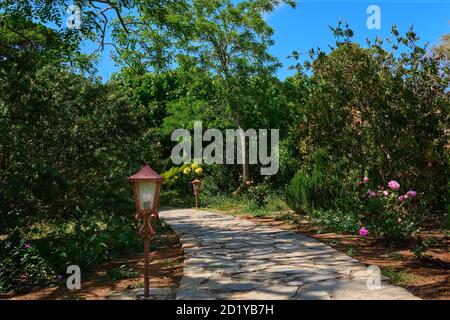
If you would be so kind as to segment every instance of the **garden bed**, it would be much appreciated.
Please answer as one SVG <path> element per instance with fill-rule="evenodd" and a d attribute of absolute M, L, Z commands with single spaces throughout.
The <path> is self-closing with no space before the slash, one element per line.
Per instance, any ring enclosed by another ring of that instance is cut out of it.
<path fill-rule="evenodd" d="M 64 282 L 60 285 L 47 288 L 35 288 L 31 292 L 23 294 L 6 294 L 0 295 L 0 299 L 40 300 L 79 299 L 104 299 L 114 292 L 127 292 L 134 289 L 143 287 L 143 253 L 140 253 L 122 257 L 116 260 L 101 264 L 96 268 L 85 275 L 82 274 L 82 288 L 79 290 L 68 290 Z M 171 231 L 158 236 L 155 248 L 150 254 L 150 263 L 149 267 L 150 275 L 150 288 L 169 288 L 178 287 L 179 282 L 183 274 L 183 266 L 184 258 L 178 236 L 175 232 Z"/>

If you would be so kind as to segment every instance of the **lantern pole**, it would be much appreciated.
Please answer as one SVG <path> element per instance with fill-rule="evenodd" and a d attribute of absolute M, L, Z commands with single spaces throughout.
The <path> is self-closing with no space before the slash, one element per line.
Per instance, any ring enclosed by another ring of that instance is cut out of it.
<path fill-rule="evenodd" d="M 153 229 L 151 224 L 151 220 L 155 215 L 156 210 L 152 209 L 151 212 L 148 210 L 144 210 L 142 214 L 143 221 L 143 225 L 139 231 L 139 234 L 144 241 L 144 298 L 149 298 L 149 254 L 150 256 L 149 247 L 150 237 L 152 237 L 155 233 L 154 229 Z"/>
<path fill-rule="evenodd" d="M 195 204 L 196 208 L 199 208 L 199 197 L 200 187 L 201 181 L 198 179 L 194 179 L 196 180 L 192 181 L 193 188 L 193 192 L 195 197 Z"/>
<path fill-rule="evenodd" d="M 144 239 L 144 297 L 147 298 L 149 297 L 149 258 L 150 260 L 149 253 L 149 244 L 150 240 L 148 235 Z M 148 220 L 148 217 L 144 218 Z"/>
<path fill-rule="evenodd" d="M 138 232 L 140 237 L 144 240 L 144 298 L 149 298 L 149 271 L 150 249 L 150 239 L 155 233 L 151 223 L 152 219 L 158 219 L 158 215 L 157 211 L 159 199 L 159 195 L 162 177 L 152 170 L 150 166 L 147 163 L 139 172 L 128 178 L 129 181 L 132 182 L 134 198 L 135 198 L 136 214 L 135 218 L 137 222 L 142 220 L 142 225 Z M 153 196 L 153 207 L 146 207 L 144 203 L 140 204 L 139 196 L 139 192 L 137 185 L 138 181 L 154 181 L 156 184 Z"/>

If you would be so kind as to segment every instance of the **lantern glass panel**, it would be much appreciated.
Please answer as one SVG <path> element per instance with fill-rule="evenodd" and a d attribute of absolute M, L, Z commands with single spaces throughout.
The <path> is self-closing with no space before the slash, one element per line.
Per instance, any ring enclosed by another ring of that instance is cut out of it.
<path fill-rule="evenodd" d="M 138 183 L 137 181 L 137 186 L 139 205 L 140 210 L 151 210 L 153 207 L 154 200 L 155 196 L 156 186 L 156 182 L 154 181 L 139 181 Z"/>
<path fill-rule="evenodd" d="M 194 191 L 197 192 L 199 191 L 200 185 L 198 183 L 194 183 L 196 184 L 193 184 Z"/>

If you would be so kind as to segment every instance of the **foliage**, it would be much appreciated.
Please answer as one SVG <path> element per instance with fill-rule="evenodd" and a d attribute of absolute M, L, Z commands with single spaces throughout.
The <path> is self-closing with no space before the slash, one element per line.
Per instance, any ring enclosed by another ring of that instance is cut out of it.
<path fill-rule="evenodd" d="M 448 149 L 444 146 L 449 142 L 446 133 L 450 108 L 448 90 L 450 77 L 440 55 L 427 55 L 426 48 L 419 47 L 417 35 L 411 29 L 403 36 L 393 27 L 392 51 L 388 51 L 380 38 L 370 43 L 367 49 L 351 41 L 353 33 L 339 24 L 333 31 L 337 39 L 335 48 L 329 53 L 311 51 L 312 61 L 305 65 L 311 75 L 307 76 L 299 64 L 297 76 L 287 80 L 292 91 L 292 86 L 299 88 L 292 103 L 297 103 L 298 121 L 297 126 L 292 128 L 292 134 L 296 137 L 298 154 L 301 158 L 300 169 L 287 188 L 286 195 L 288 203 L 297 211 L 309 213 L 331 225 L 339 225 L 342 218 L 353 226 L 356 220 L 369 224 L 373 233 L 392 240 L 412 234 L 420 221 L 431 211 L 443 212 L 447 206 Z M 356 176 L 370 175 L 372 189 L 376 190 L 391 179 L 397 179 L 412 189 L 420 190 L 420 200 L 408 201 L 398 207 L 397 195 L 392 194 L 388 197 L 364 198 L 355 188 Z M 401 50 L 401 54 L 395 54 L 395 50 Z M 318 161 L 318 156 L 326 161 Z"/>
<path fill-rule="evenodd" d="M 386 268 L 382 268 L 381 271 L 382 275 L 388 278 L 390 282 L 396 285 L 406 285 L 412 282 L 413 280 L 413 276 L 405 272 L 396 270 L 396 268 L 392 267 L 388 267 Z"/>
<path fill-rule="evenodd" d="M 20 230 L 5 240 L 0 241 L 0 290 L 5 292 L 12 290 L 17 292 L 27 289 L 33 285 L 45 286 L 55 281 L 56 275 L 65 275 L 68 265 L 78 265 L 84 273 L 103 262 L 113 260 L 119 257 L 141 251 L 143 246 L 142 241 L 138 236 L 137 230 L 131 218 L 115 216 L 106 217 L 102 220 L 96 215 L 92 217 L 85 217 L 79 220 L 67 222 L 62 224 L 53 224 L 42 233 L 42 226 L 37 228 L 28 235 L 29 240 L 23 240 Z M 171 230 L 163 221 L 157 221 L 152 224 L 159 235 Z M 111 277 L 126 273 L 130 275 L 130 270 L 112 271 Z M 155 248 L 154 240 L 151 247 Z"/>
<path fill-rule="evenodd" d="M 325 152 L 319 149 L 311 156 L 310 164 L 303 167 L 300 171 L 295 174 L 290 183 L 286 188 L 286 196 L 287 202 L 295 211 L 305 213 L 310 213 L 317 209 L 320 211 L 322 209 L 326 210 L 333 209 L 350 210 L 354 209 L 355 204 L 354 189 L 354 185 L 352 181 L 357 174 L 357 170 L 348 167 L 348 160 L 345 158 L 335 160 Z"/>
<path fill-rule="evenodd" d="M 249 200 L 250 200 L 258 207 L 263 207 L 267 205 L 268 201 L 268 197 L 271 192 L 271 187 L 269 183 L 267 182 L 263 182 L 252 186 L 247 189 L 246 194 Z"/>
<path fill-rule="evenodd" d="M 426 255 L 425 252 L 427 250 L 431 247 L 438 245 L 440 243 L 439 242 L 431 236 L 424 240 L 421 240 L 419 243 L 412 247 L 410 251 L 415 255 L 417 259 L 424 260 L 428 260 L 432 258 L 432 256 Z"/>
<path fill-rule="evenodd" d="M 445 131 L 449 118 L 449 101 L 447 89 L 449 85 L 449 77 L 437 59 L 426 54 L 426 50 L 417 44 L 418 36 L 411 30 L 401 37 L 394 26 L 392 33 L 395 38 L 391 52 L 384 49 L 382 40 L 378 39 L 366 49 L 348 39 L 339 39 L 336 48 L 328 54 L 318 53 L 312 62 L 312 74 L 307 84 L 308 97 L 298 108 L 298 112 L 302 115 L 296 129 L 300 155 L 308 162 L 308 155 L 314 154 L 317 149 L 325 150 L 334 159 L 347 158 L 349 166 L 367 172 L 377 184 L 393 178 L 401 180 L 406 184 L 422 191 L 430 210 L 442 210 L 446 203 L 446 178 L 448 174 L 447 153 L 445 147 L 447 140 Z M 401 54 L 393 54 L 400 46 L 403 46 Z"/>
<path fill-rule="evenodd" d="M 42 257 L 36 248 L 28 242 L 22 239 L 18 239 L 10 240 L 8 239 L 0 241 L 0 292 L 8 292 L 23 289 L 25 284 L 31 286 L 46 285 L 50 283 L 50 277 L 52 274 L 52 269 Z"/>
<path fill-rule="evenodd" d="M 418 216 L 416 212 L 419 208 L 421 193 L 420 195 L 415 191 L 411 190 L 401 195 L 401 191 L 400 186 L 388 189 L 384 186 L 377 192 L 366 189 L 366 183 L 360 183 L 363 188 L 361 198 L 364 204 L 361 209 L 361 222 L 366 226 L 369 231 L 386 239 L 392 241 L 398 241 L 403 239 L 407 236 L 412 235 L 417 229 Z"/>
<path fill-rule="evenodd" d="M 450 34 L 448 33 L 441 37 L 441 42 L 440 40 L 439 44 L 434 47 L 433 47 L 432 51 L 435 57 L 440 61 L 442 61 L 443 66 L 447 68 L 446 70 L 448 71 L 450 67 Z"/>
<path fill-rule="evenodd" d="M 201 178 L 203 175 L 203 170 L 204 164 L 197 164 L 195 161 L 190 164 L 183 164 L 179 166 L 174 166 L 162 174 L 164 179 L 163 184 L 170 188 L 176 188 L 180 185 L 182 185 L 182 189 L 187 183 L 191 184 L 192 181 L 197 178 Z"/>
<path fill-rule="evenodd" d="M 137 252 L 142 248 L 142 242 L 137 235 L 136 228 L 131 220 L 123 217 L 114 217 L 108 218 L 103 221 L 93 218 L 85 218 L 72 225 L 65 225 L 55 228 L 48 234 L 45 237 L 35 240 L 35 245 L 53 268 L 57 274 L 64 274 L 68 265 L 74 264 L 79 266 L 82 270 L 91 268 L 101 262 L 110 260 L 126 254 Z"/>
<path fill-rule="evenodd" d="M 110 281 L 114 281 L 124 279 L 135 278 L 140 276 L 141 272 L 138 271 L 133 268 L 128 267 L 125 265 L 120 265 L 122 266 L 118 267 L 108 270 L 106 276 Z"/>
<path fill-rule="evenodd" d="M 204 163 L 200 165 L 195 162 L 188 164 L 184 164 L 177 166 L 173 166 L 168 170 L 162 173 L 163 178 L 163 185 L 161 195 L 161 204 L 178 207 L 183 206 L 194 206 L 194 201 L 192 181 L 197 178 L 202 181 L 201 192 L 201 198 L 203 193 L 203 177 L 207 176 L 204 171 L 206 168 Z"/>
<path fill-rule="evenodd" d="M 271 192 L 265 195 L 263 204 L 258 203 L 251 194 L 251 191 L 247 190 L 246 192 L 237 197 L 231 197 L 224 195 L 211 196 L 205 199 L 203 205 L 209 209 L 227 212 L 234 214 L 246 214 L 258 217 L 267 216 L 269 215 L 281 220 L 287 220 L 292 222 L 296 221 L 295 217 L 291 215 L 291 211 L 283 199 L 281 195 Z"/>
<path fill-rule="evenodd" d="M 355 213 L 351 211 L 342 211 L 338 209 L 316 209 L 311 212 L 310 217 L 312 218 L 313 222 L 323 226 L 326 226 L 330 231 L 346 233 L 354 233 L 358 230 L 359 216 Z"/>
<path fill-rule="evenodd" d="M 196 176 L 202 179 L 201 203 L 209 208 L 259 216 L 273 215 L 296 224 L 301 217 L 293 215 L 287 204 L 296 211 L 309 214 L 315 221 L 342 232 L 357 232 L 362 225 L 372 234 L 394 241 L 411 235 L 429 212 L 450 212 L 448 200 L 448 137 L 450 76 L 448 57 L 448 35 L 430 52 L 418 45 L 418 37 L 411 28 L 403 37 L 394 26 L 389 42 L 378 39 L 364 47 L 352 40 L 353 31 L 340 25 L 332 30 L 337 42 L 328 53 L 312 50 L 310 58 L 303 66 L 297 61 L 295 75 L 283 81 L 274 75 L 280 63 L 270 53 L 274 33 L 263 16 L 283 2 L 294 6 L 294 1 L 263 0 L 97 1 L 76 1 L 84 13 L 81 31 L 65 29 L 59 10 L 73 3 L 66 0 L 0 1 L 0 231 L 10 237 L 0 242 L 0 291 L 19 290 L 25 285 L 46 285 L 57 274 L 63 274 L 68 264 L 77 264 L 84 270 L 121 255 L 142 250 L 132 218 L 132 193 L 125 178 L 147 161 L 164 177 L 160 204 L 193 206 L 192 181 Z M 191 130 L 196 119 L 203 121 L 204 129 L 267 128 L 281 129 L 280 172 L 276 177 L 257 177 L 258 165 L 243 164 L 242 174 L 237 166 L 211 165 L 194 168 L 195 164 L 172 166 L 170 158 L 172 130 L 180 128 Z M 79 49 L 82 41 L 97 39 L 100 52 L 106 46 L 105 31 L 111 27 L 115 50 L 114 59 L 124 68 L 105 85 L 92 76 L 94 55 L 82 55 Z M 420 193 L 399 201 L 400 190 L 384 195 L 386 184 L 392 178 Z M 109 273 L 112 279 L 133 274 L 129 269 L 120 268 Z M 239 183 L 249 186 L 239 196 L 229 199 L 229 195 Z M 110 24 L 98 10 L 109 10 L 117 19 Z M 157 221 L 157 232 L 167 232 L 167 225 Z M 423 243 L 415 249 L 418 257 L 426 247 Z M 370 181 L 356 182 L 363 176 L 370 177 Z M 299 52 L 293 52 L 292 57 L 298 60 Z M 87 70 L 89 77 L 79 74 Z"/>
<path fill-rule="evenodd" d="M 105 85 L 95 80 L 76 74 L 66 65 L 67 57 L 64 50 L 72 48 L 55 32 L 38 24 L 1 16 L 0 46 L 7 57 L 0 62 L 0 199 L 0 231 L 14 241 L 9 245 L 7 239 L 0 243 L 8 249 L 2 250 L 2 274 L 2 290 L 18 291 L 34 284 L 44 285 L 50 283 L 48 277 L 65 273 L 68 264 L 78 264 L 84 271 L 103 261 L 141 249 L 141 242 L 137 237 L 133 222 L 120 216 L 132 216 L 131 191 L 125 177 L 136 170 L 145 160 L 151 160 L 150 154 L 156 158 L 157 154 L 143 142 L 151 138 L 151 130 L 142 127 L 145 117 L 145 110 L 130 104 L 125 90 L 112 83 Z M 28 241 L 32 246 L 26 251 L 16 244 L 29 237 L 36 225 L 50 226 L 48 230 L 39 236 Z M 145 152 L 140 152 L 145 144 Z"/>
<path fill-rule="evenodd" d="M 397 187 L 391 190 L 386 186 L 379 186 L 366 176 L 363 180 L 352 180 L 356 172 L 345 170 L 346 161 L 334 162 L 330 166 L 325 165 L 331 161 L 326 161 L 327 155 L 318 151 L 312 163 L 311 173 L 307 171 L 308 167 L 304 168 L 296 174 L 286 189 L 286 197 L 288 205 L 298 212 L 309 214 L 316 222 L 327 226 L 334 231 L 355 233 L 358 229 L 358 225 L 362 225 L 369 229 L 371 233 L 382 237 L 390 241 L 397 241 L 416 232 L 419 219 L 418 211 L 423 207 L 422 193 L 418 194 L 416 191 Z M 338 176 L 339 168 L 342 170 Z M 399 193 L 403 189 L 404 194 Z"/>
<path fill-rule="evenodd" d="M 275 127 L 279 127 L 279 123 L 275 120 L 288 114 L 275 111 L 285 106 L 284 97 L 281 93 L 282 84 L 273 74 L 279 64 L 269 52 L 268 48 L 274 42 L 271 38 L 273 31 L 264 20 L 263 13 L 272 11 L 276 5 L 283 3 L 295 6 L 294 1 L 252 0 L 235 1 L 227 0 L 212 1 L 206 0 L 195 0 L 188 3 L 182 1 L 169 3 L 165 12 L 165 20 L 170 26 L 170 31 L 155 29 L 152 23 L 136 24 L 136 30 L 132 35 L 125 37 L 119 35 L 116 39 L 124 52 L 118 60 L 132 66 L 138 66 L 130 69 L 138 73 L 151 67 L 159 70 L 174 60 L 179 70 L 191 72 L 198 76 L 192 81 L 199 89 L 200 94 L 186 95 L 176 100 L 168 107 L 170 116 L 165 121 L 168 127 L 174 122 L 183 124 L 176 127 L 189 128 L 192 121 L 207 118 L 213 122 L 244 129 L 275 123 Z M 165 44 L 157 53 L 157 64 L 154 63 L 154 56 L 144 54 L 145 50 L 141 44 L 155 41 Z M 250 172 L 245 156 L 242 170 L 243 180 L 249 180 Z M 141 16 L 148 21 L 154 21 L 154 17 L 144 11 Z M 203 82 L 207 84 L 203 89 L 197 85 Z M 209 96 L 207 100 L 202 98 Z"/>
<path fill-rule="evenodd" d="M 220 195 L 229 195 L 233 191 L 235 187 L 238 183 L 240 178 L 239 173 L 234 166 L 215 164 L 211 164 L 213 165 L 208 165 L 208 173 L 204 177 L 202 181 L 202 198 L 208 198 Z"/>
<path fill-rule="evenodd" d="M 42 62 L 42 57 L 27 46 L 19 47 L 14 45 L 14 38 L 10 39 L 3 33 L 5 43 L 11 45 L 11 60 L 0 64 L 0 178 L 1 182 L 0 191 L 0 212 L 2 225 L 27 225 L 27 217 L 33 217 L 34 222 L 39 219 L 81 216 L 90 212 L 130 212 L 130 188 L 124 178 L 146 160 L 150 160 L 149 154 L 158 157 L 147 144 L 145 152 L 139 152 L 151 135 L 147 129 L 142 129 L 141 123 L 145 118 L 145 110 L 130 105 L 125 91 L 111 84 L 105 85 L 73 73 L 58 60 L 50 64 L 21 64 L 22 57 L 34 57 Z"/>
<path fill-rule="evenodd" d="M 447 223 L 446 221 L 447 225 L 447 229 L 450 229 L 450 203 L 447 207 Z"/>

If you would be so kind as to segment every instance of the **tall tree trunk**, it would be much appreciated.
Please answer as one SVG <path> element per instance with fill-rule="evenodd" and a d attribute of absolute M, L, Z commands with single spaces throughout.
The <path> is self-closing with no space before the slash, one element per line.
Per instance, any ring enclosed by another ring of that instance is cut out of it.
<path fill-rule="evenodd" d="M 238 139 L 241 147 L 243 160 L 242 167 L 242 181 L 238 187 L 233 193 L 234 197 L 238 195 L 245 191 L 251 184 L 250 174 L 249 169 L 249 161 L 248 148 L 248 144 L 245 138 L 244 130 L 241 126 L 240 119 L 239 115 L 236 115 L 234 121 L 237 128 L 241 130 Z"/>

